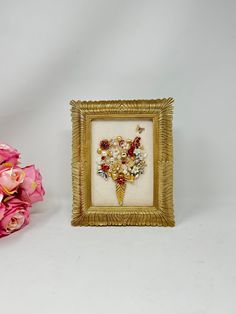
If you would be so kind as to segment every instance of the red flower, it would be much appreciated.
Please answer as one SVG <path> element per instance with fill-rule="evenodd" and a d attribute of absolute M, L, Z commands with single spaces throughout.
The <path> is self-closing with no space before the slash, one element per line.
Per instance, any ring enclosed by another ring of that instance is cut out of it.
<path fill-rule="evenodd" d="M 101 165 L 102 170 L 106 172 L 107 171 L 108 171 L 110 167 L 108 166 L 110 165 L 104 164 Z"/>
<path fill-rule="evenodd" d="M 135 147 L 133 146 L 131 146 L 128 151 L 128 155 L 132 157 L 133 155 L 134 157 L 134 151 Z"/>
<path fill-rule="evenodd" d="M 117 183 L 121 185 L 125 184 L 126 181 L 124 177 L 118 177 L 116 181 L 117 181 Z"/>
<path fill-rule="evenodd" d="M 103 139 L 105 140 L 100 141 L 100 147 L 102 150 L 106 150 L 109 149 L 110 145 L 109 141 L 107 139 Z"/>
<path fill-rule="evenodd" d="M 139 137 L 135 137 L 134 142 L 133 140 L 132 146 L 135 146 L 133 147 L 138 148 L 140 146 L 140 142 L 141 138 Z"/>

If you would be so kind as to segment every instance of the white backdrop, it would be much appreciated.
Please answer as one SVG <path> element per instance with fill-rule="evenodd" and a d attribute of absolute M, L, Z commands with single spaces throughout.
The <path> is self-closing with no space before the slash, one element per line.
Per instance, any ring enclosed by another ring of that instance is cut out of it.
<path fill-rule="evenodd" d="M 234 97 L 235 81 L 235 13 L 236 1 L 184 0 L 168 1 L 76 0 L 0 1 L 0 138 L 22 151 L 22 160 L 25 164 L 34 163 L 41 169 L 47 194 L 45 202 L 35 206 L 31 216 L 31 224 L 22 231 L 0 241 L 0 306 L 2 312 L 32 314 L 110 313 L 213 314 L 234 314 L 236 310 L 234 294 L 236 288 L 235 253 L 236 227 L 235 170 L 235 117 L 236 113 Z M 174 97 L 176 101 L 174 119 L 175 169 L 175 210 L 177 227 L 173 228 L 70 228 L 71 196 L 71 127 L 69 105 L 70 99 L 114 99 L 155 98 Z"/>

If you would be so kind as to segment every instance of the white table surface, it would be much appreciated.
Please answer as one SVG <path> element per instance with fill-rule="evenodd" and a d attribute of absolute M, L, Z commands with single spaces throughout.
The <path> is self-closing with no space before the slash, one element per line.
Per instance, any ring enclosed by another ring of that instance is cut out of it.
<path fill-rule="evenodd" d="M 235 225 L 235 206 L 208 207 L 197 207 L 191 210 L 184 206 L 176 212 L 177 224 L 175 228 L 99 227 L 71 227 L 69 222 L 70 216 L 70 201 L 56 201 L 38 206 L 32 211 L 31 224 L 22 231 L 1 240 L 0 245 L 1 307 L 7 313 L 41 314 L 104 313 L 155 313 L 208 314 L 235 313 L 236 264 L 235 245 L 236 230 Z M 232 218 L 225 223 L 227 216 Z"/>

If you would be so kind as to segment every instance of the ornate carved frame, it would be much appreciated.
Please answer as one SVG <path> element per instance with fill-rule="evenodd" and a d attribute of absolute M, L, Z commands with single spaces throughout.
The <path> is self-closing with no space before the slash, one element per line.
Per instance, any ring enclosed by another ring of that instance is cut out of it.
<path fill-rule="evenodd" d="M 146 100 L 123 100 L 101 101 L 71 101 L 72 125 L 72 175 L 73 197 L 72 226 L 79 226 L 174 226 L 173 197 L 173 155 L 172 130 L 173 98 L 168 99 Z M 130 120 L 140 118 L 153 120 L 154 166 L 154 185 L 153 206 L 135 206 L 131 207 L 125 206 L 92 206 L 91 197 L 91 121 L 98 119 L 128 119 Z"/>

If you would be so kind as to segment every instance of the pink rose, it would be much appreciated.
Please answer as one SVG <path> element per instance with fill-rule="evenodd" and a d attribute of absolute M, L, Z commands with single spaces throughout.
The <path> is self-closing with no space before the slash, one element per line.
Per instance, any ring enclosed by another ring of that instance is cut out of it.
<path fill-rule="evenodd" d="M 43 196 L 45 193 L 44 189 L 42 185 L 42 178 L 40 172 L 36 169 L 34 165 L 33 165 L 22 168 L 25 173 L 25 177 L 23 183 L 21 183 L 19 191 L 20 198 L 24 201 L 32 203 L 38 202 L 43 200 Z"/>
<path fill-rule="evenodd" d="M 6 163 L 7 163 L 8 166 L 14 166 L 18 164 L 18 160 L 20 156 L 20 154 L 17 150 L 6 144 L 0 142 L 0 168 L 2 168 L 2 165 Z"/>
<path fill-rule="evenodd" d="M 0 237 L 6 236 L 22 228 L 29 223 L 29 211 L 30 205 L 26 202 L 20 200 L 16 198 L 11 198 L 10 200 L 5 203 L 5 211 L 3 217 L 0 221 Z"/>
<path fill-rule="evenodd" d="M 0 194 L 0 222 L 3 217 L 5 212 L 5 206 L 2 202 L 3 196 L 3 194 Z"/>
<path fill-rule="evenodd" d="M 19 185 L 23 182 L 25 175 L 24 171 L 19 167 L 15 166 L 17 167 L 7 167 L 0 170 L 0 190 L 4 193 L 8 195 L 14 194 L 16 191 Z"/>

